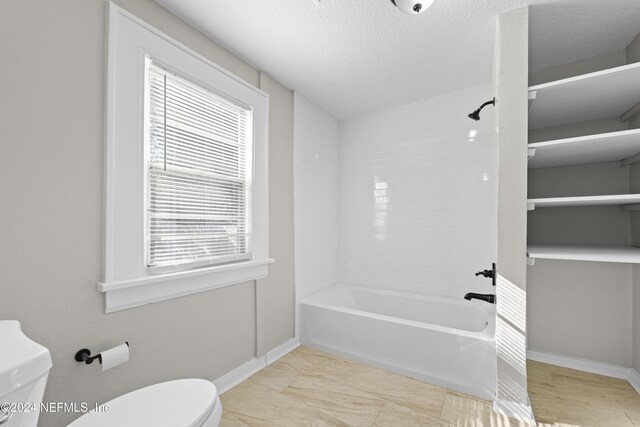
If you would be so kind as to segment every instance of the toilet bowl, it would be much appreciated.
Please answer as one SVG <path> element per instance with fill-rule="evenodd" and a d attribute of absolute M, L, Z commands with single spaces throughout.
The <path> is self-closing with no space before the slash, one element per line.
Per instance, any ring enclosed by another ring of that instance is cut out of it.
<path fill-rule="evenodd" d="M 125 394 L 105 403 L 71 423 L 67 427 L 217 427 L 222 414 L 222 406 L 215 385 L 209 381 L 201 379 L 180 379 L 156 384 Z"/>

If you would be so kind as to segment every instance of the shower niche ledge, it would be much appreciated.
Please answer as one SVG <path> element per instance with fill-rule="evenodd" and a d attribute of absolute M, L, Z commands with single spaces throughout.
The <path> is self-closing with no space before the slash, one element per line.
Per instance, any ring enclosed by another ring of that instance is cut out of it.
<path fill-rule="evenodd" d="M 565 260 L 602 262 L 624 263 L 640 264 L 640 248 L 628 246 L 600 246 L 566 245 L 549 245 L 529 244 L 527 250 L 527 255 L 529 259 L 542 259 Z"/>

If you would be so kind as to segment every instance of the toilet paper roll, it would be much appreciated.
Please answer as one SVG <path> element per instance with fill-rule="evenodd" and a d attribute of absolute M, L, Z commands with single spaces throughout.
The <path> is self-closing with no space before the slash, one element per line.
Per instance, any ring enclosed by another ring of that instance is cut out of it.
<path fill-rule="evenodd" d="M 126 343 L 101 352 L 102 370 L 103 372 L 116 366 L 123 364 L 129 360 L 129 347 Z"/>

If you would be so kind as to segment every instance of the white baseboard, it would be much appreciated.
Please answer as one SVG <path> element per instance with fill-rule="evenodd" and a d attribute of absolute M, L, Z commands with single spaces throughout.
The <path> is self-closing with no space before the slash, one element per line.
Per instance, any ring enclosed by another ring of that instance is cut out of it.
<path fill-rule="evenodd" d="M 627 379 L 629 368 L 626 368 L 615 365 L 599 362 L 548 353 L 544 353 L 532 351 L 527 351 L 527 358 L 531 360 L 592 373 L 621 379 Z"/>
<path fill-rule="evenodd" d="M 640 393 L 640 374 L 633 369 L 610 364 L 554 354 L 531 351 L 527 351 L 527 358 L 536 361 L 587 372 L 610 377 L 627 380 L 638 393 Z"/>
<path fill-rule="evenodd" d="M 300 345 L 299 340 L 293 338 L 288 341 L 284 343 L 272 350 L 266 353 L 265 358 L 266 365 L 270 365 L 296 348 Z"/>
<path fill-rule="evenodd" d="M 228 373 L 213 381 L 215 385 L 219 395 L 229 390 L 259 371 L 274 362 L 299 346 L 299 342 L 295 339 L 291 339 L 283 344 L 268 352 L 263 356 L 254 358 Z"/>
<path fill-rule="evenodd" d="M 254 358 L 228 373 L 213 381 L 219 394 L 223 393 L 234 387 L 260 370 L 267 366 L 265 361 L 265 357 L 260 357 L 258 358 Z"/>
<path fill-rule="evenodd" d="M 627 379 L 631 386 L 640 394 L 640 374 L 634 369 L 629 369 L 629 376 Z"/>

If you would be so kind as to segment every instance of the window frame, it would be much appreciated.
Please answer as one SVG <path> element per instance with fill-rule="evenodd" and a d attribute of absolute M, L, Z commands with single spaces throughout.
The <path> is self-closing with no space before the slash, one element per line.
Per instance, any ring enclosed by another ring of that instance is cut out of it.
<path fill-rule="evenodd" d="M 235 76 L 116 5 L 109 1 L 108 24 L 105 195 L 105 251 L 104 280 L 98 284 L 98 289 L 105 294 L 105 312 L 111 312 L 266 277 L 271 259 L 268 252 L 268 95 L 254 86 Z M 146 198 L 145 141 L 145 64 L 148 57 L 174 70 L 195 83 L 215 90 L 240 103 L 251 107 L 253 111 L 253 178 L 251 211 L 252 251 L 250 260 L 167 272 L 148 271 L 145 260 L 146 220 L 145 213 Z"/>

